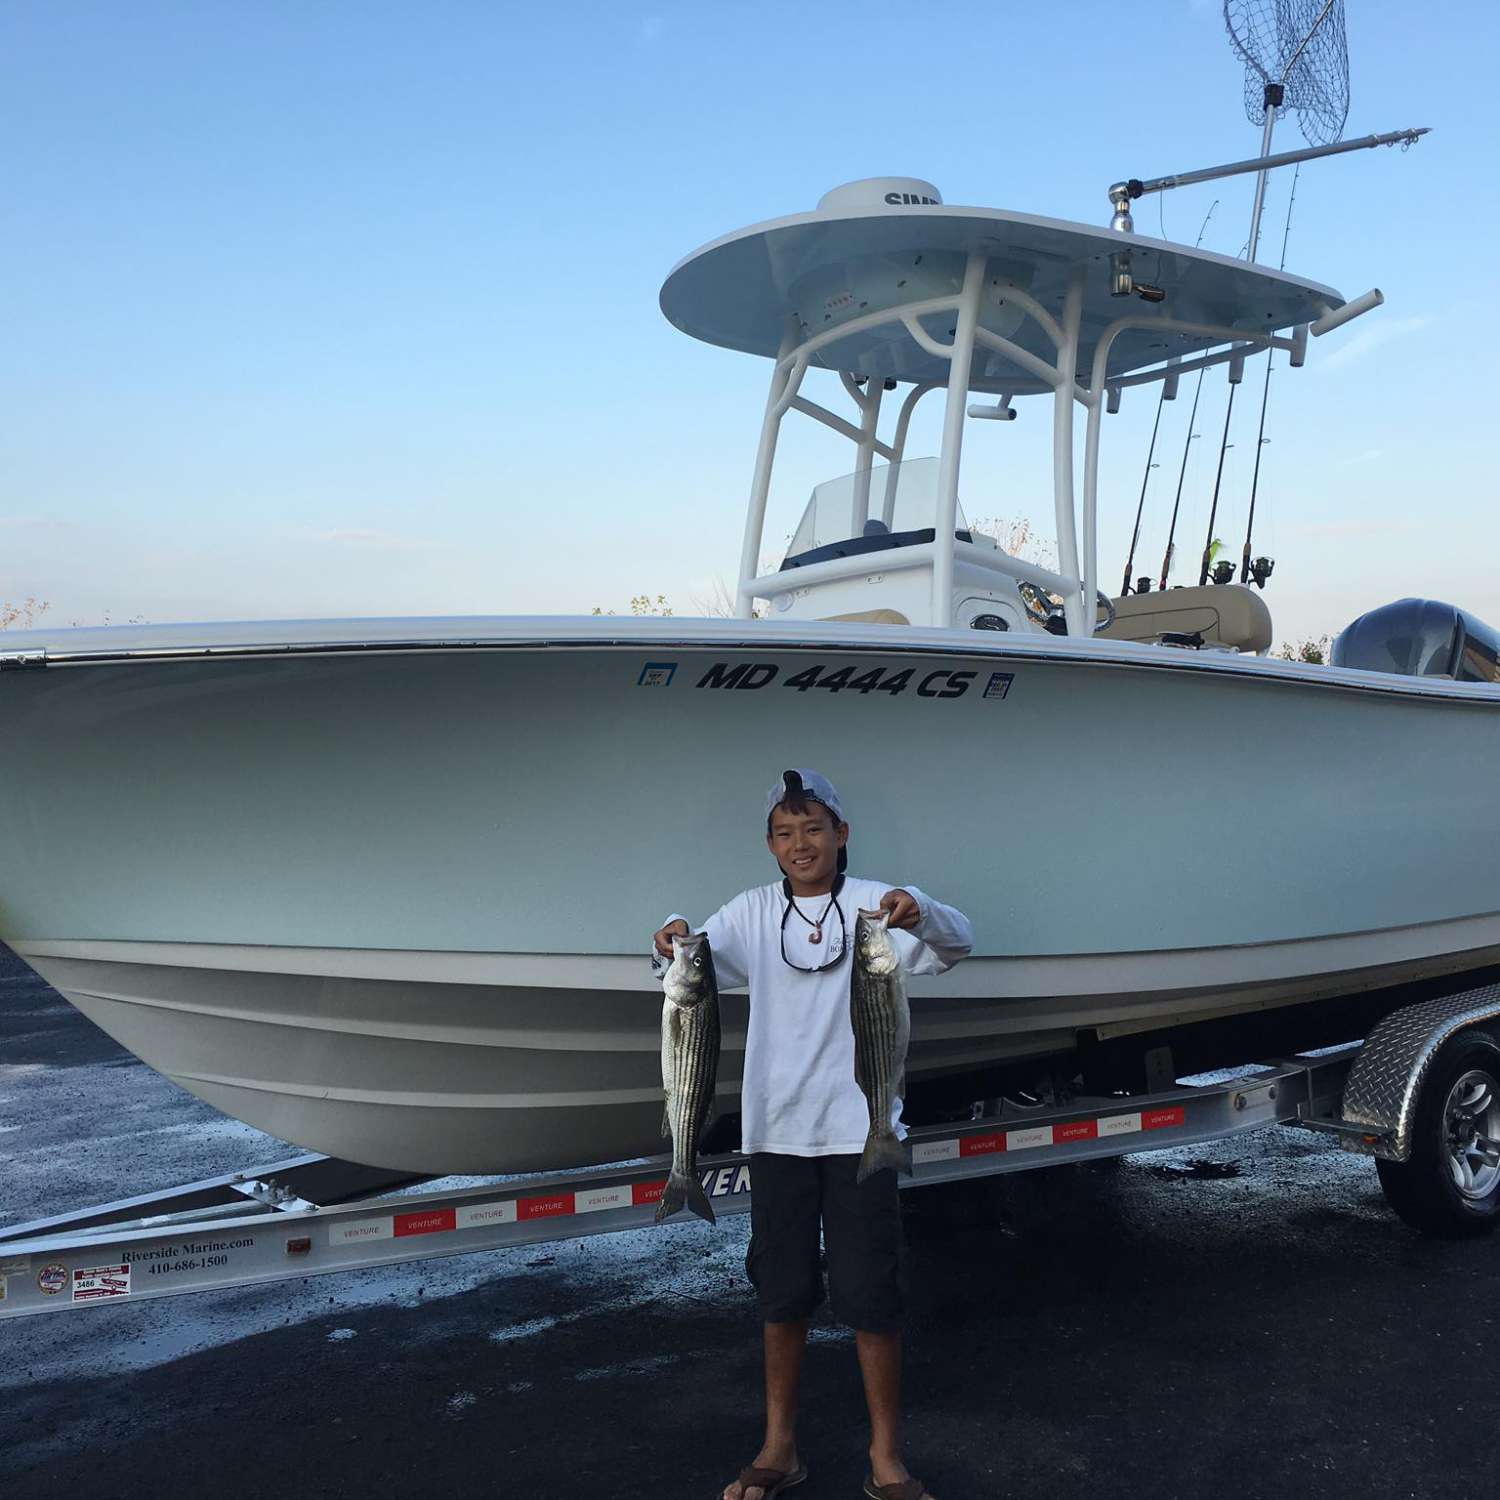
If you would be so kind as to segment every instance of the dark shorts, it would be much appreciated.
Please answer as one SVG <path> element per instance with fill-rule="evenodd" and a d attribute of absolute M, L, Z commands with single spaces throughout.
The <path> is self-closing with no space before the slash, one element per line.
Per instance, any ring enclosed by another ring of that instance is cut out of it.
<path fill-rule="evenodd" d="M 752 1235 L 745 1268 L 758 1294 L 763 1322 L 804 1322 L 824 1299 L 819 1238 L 820 1220 L 827 1261 L 831 1309 L 838 1320 L 860 1331 L 896 1333 L 902 1324 L 905 1299 L 898 1189 L 895 1172 L 886 1168 L 856 1186 L 857 1155 L 802 1157 L 755 1152 L 750 1158 Z"/>

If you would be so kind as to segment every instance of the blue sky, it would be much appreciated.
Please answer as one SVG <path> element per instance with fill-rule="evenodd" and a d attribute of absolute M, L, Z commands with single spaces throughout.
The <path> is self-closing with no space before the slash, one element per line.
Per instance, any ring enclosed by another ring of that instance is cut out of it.
<path fill-rule="evenodd" d="M 833 184 L 894 172 L 930 178 L 949 200 L 1107 223 L 1107 184 L 1253 155 L 1257 144 L 1216 3 L 1152 0 L 1125 13 L 1115 3 L 598 5 L 302 0 L 13 0 L 0 13 L 0 280 L 5 332 L 0 368 L 0 599 L 46 598 L 54 622 L 356 614 L 577 612 L 665 592 L 681 612 L 734 567 L 768 366 L 685 338 L 659 315 L 659 283 L 682 254 L 734 227 L 810 207 Z M 1274 378 L 1258 537 L 1279 563 L 1269 596 L 1281 636 L 1316 634 L 1403 592 L 1451 598 L 1500 624 L 1500 584 L 1486 544 L 1494 486 L 1483 400 L 1494 275 L 1497 11 L 1350 0 L 1351 136 L 1419 124 L 1435 129 L 1413 152 L 1361 152 L 1302 172 L 1287 268 L 1355 294 L 1379 284 L 1387 306 L 1314 347 L 1307 369 Z M 1043 420 L 971 425 L 963 501 L 971 515 L 1026 515 L 1051 531 Z M 1100 571 L 1117 587 L 1155 403 L 1140 393 L 1106 429 Z M 1216 197 L 1204 244 L 1233 255 L 1246 238 L 1252 178 L 1145 199 L 1137 225 L 1190 243 Z M 768 535 L 790 532 L 811 484 L 851 468 L 846 444 L 790 425 Z M 1201 548 L 1226 390 L 1222 375 L 1206 384 L 1185 490 L 1180 557 Z M 1240 399 L 1219 530 L 1239 553 L 1260 389 L 1252 374 Z M 1141 551 L 1158 564 L 1187 420 L 1186 399 L 1165 416 Z M 1261 259 L 1279 254 L 1289 174 L 1272 182 Z M 908 452 L 936 451 L 930 425 Z M 1289 120 L 1276 144 L 1301 144 Z"/>

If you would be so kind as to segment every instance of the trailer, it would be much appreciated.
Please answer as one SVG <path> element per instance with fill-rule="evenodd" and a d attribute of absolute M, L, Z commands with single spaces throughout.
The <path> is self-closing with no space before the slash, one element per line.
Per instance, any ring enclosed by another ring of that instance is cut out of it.
<path fill-rule="evenodd" d="M 651 1224 L 665 1184 L 667 1158 L 455 1187 L 318 1155 L 303 1156 L 0 1230 L 0 1318 L 150 1299 L 636 1229 Z M 902 1187 L 921 1187 L 1219 1140 L 1273 1124 L 1324 1132 L 1344 1149 L 1373 1157 L 1389 1204 L 1404 1221 L 1427 1234 L 1454 1236 L 1488 1232 L 1500 1216 L 1500 984 L 1403 1006 L 1385 1017 L 1364 1041 L 1267 1062 L 1212 1081 L 1025 1105 L 1008 1098 L 974 1104 L 969 1119 L 924 1125 L 910 1132 L 913 1171 Z M 703 1184 L 717 1215 L 747 1212 L 752 1188 L 749 1158 L 729 1153 L 700 1161 Z"/>

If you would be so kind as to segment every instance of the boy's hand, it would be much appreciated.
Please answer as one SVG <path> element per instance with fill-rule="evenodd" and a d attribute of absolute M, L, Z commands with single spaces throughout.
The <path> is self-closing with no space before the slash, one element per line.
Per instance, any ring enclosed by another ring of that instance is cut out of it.
<path fill-rule="evenodd" d="M 674 956 L 671 941 L 673 934 L 684 939 L 690 934 L 689 924 L 684 920 L 676 919 L 656 932 L 653 939 L 656 952 L 668 960 Z"/>
<path fill-rule="evenodd" d="M 886 892 L 879 904 L 879 909 L 891 913 L 887 924 L 889 928 L 910 929 L 916 926 L 920 918 L 920 909 L 915 899 L 904 889 L 896 888 Z"/>

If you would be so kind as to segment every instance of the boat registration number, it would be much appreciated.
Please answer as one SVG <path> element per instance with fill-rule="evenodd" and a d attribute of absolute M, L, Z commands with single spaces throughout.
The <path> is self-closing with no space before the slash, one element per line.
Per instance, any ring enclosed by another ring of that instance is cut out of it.
<path fill-rule="evenodd" d="M 788 673 L 780 664 L 767 662 L 715 662 L 702 672 L 694 684 L 697 689 L 759 691 L 776 685 L 803 693 L 817 691 L 857 693 L 862 696 L 883 693 L 896 697 L 910 692 L 919 698 L 951 700 L 964 697 L 972 691 L 986 699 L 1005 699 L 1015 674 L 944 668 L 837 666 L 816 663 Z M 676 675 L 676 663 L 648 663 L 639 680 L 642 686 L 667 686 Z"/>

